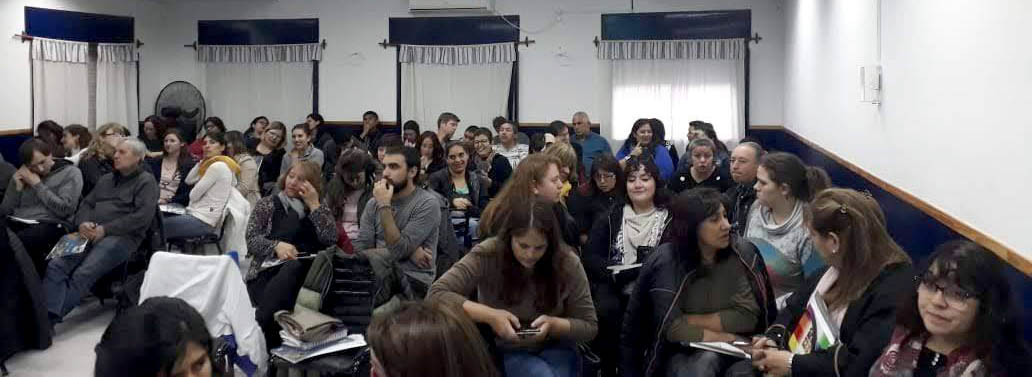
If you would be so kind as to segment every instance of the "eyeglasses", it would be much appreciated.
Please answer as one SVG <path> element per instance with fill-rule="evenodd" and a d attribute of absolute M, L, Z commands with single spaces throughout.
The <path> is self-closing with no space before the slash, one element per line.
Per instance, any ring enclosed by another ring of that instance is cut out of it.
<path fill-rule="evenodd" d="M 914 277 L 915 282 L 919 284 L 918 287 L 919 291 L 926 294 L 935 294 L 937 290 L 942 292 L 947 305 L 960 310 L 964 309 L 970 304 L 969 300 L 976 297 L 976 294 L 953 284 L 944 283 L 936 277 L 930 274 L 923 275 Z"/>

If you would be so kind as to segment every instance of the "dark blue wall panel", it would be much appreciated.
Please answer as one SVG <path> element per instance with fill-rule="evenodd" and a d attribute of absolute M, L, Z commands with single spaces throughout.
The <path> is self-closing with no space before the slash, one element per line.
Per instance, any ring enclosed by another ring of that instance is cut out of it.
<path fill-rule="evenodd" d="M 315 18 L 308 19 L 271 19 L 249 20 L 204 20 L 198 21 L 198 43 L 204 45 L 261 45 L 319 43 L 319 19 Z"/>
<path fill-rule="evenodd" d="M 601 20 L 602 40 L 671 40 L 745 38 L 751 36 L 751 10 L 724 10 L 717 11 L 642 13 L 603 14 Z"/>
<path fill-rule="evenodd" d="M 134 18 L 117 16 L 39 8 L 25 7 L 25 31 L 28 35 L 46 38 L 98 43 L 130 43 L 134 41 Z"/>
<path fill-rule="evenodd" d="M 0 136 L 0 153 L 6 161 L 17 167 L 21 166 L 21 162 L 17 152 L 23 142 L 31 138 L 31 135 L 28 131 L 23 134 L 15 135 Z"/>
<path fill-rule="evenodd" d="M 757 138 L 766 149 L 788 152 L 795 154 L 808 164 L 824 168 L 836 186 L 870 191 L 885 213 L 889 232 L 897 243 L 907 251 L 915 263 L 922 264 L 937 246 L 949 240 L 965 238 L 944 224 L 866 179 L 790 134 L 782 130 L 749 130 L 748 135 Z M 1009 267 L 1007 273 L 1008 277 L 1015 289 L 1019 307 L 1024 307 L 1027 316 L 1028 308 L 1032 308 L 1032 279 L 1013 267 Z M 1025 338 L 1032 341 L 1032 326 L 1025 325 Z"/>
<path fill-rule="evenodd" d="M 505 16 L 504 20 L 497 16 L 475 17 L 435 17 L 389 18 L 389 42 L 395 44 L 426 45 L 456 45 L 487 44 L 519 41 L 519 30 L 510 24 L 520 26 L 520 16 Z"/>

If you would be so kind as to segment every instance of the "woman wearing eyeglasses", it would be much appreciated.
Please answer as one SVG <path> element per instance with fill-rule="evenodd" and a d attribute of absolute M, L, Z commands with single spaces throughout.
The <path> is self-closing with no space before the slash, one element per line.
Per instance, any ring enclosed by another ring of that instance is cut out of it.
<path fill-rule="evenodd" d="M 82 196 L 84 197 L 91 192 L 95 185 L 103 175 L 114 171 L 113 162 L 112 158 L 114 154 L 116 146 L 128 135 L 128 130 L 120 124 L 114 123 L 107 123 L 98 128 L 97 133 L 97 137 L 92 139 L 90 145 L 83 154 L 79 166 L 83 176 L 83 181 Z"/>
<path fill-rule="evenodd" d="M 575 191 L 569 201 L 570 214 L 574 217 L 579 230 L 582 244 L 587 244 L 590 231 L 595 222 L 604 216 L 611 208 L 623 205 L 624 180 L 623 171 L 618 162 L 610 154 L 601 154 L 594 158 L 590 171 L 590 178 L 588 184 L 582 185 L 583 189 Z"/>
<path fill-rule="evenodd" d="M 895 320 L 896 308 L 904 287 L 909 285 L 913 275 L 909 256 L 887 234 L 884 215 L 877 202 L 867 195 L 848 189 L 826 189 L 817 195 L 804 217 L 817 250 L 829 266 L 804 283 L 788 298 L 787 303 L 764 335 L 752 339 L 752 366 L 766 376 L 864 376 L 889 340 Z M 832 340 L 819 330 L 814 330 L 815 312 L 821 312 L 818 301 L 823 301 L 826 308 L 824 318 L 829 328 L 837 328 L 837 339 Z"/>
<path fill-rule="evenodd" d="M 1003 273 L 1004 263 L 992 253 L 969 241 L 951 241 L 940 246 L 930 258 L 928 265 L 915 279 L 916 289 L 912 289 L 897 313 L 896 327 L 889 343 L 879 359 L 870 369 L 869 377 L 924 376 L 1024 376 L 1032 368 L 1028 346 L 1022 338 L 1021 320 L 1011 299 L 1011 288 Z"/>
<path fill-rule="evenodd" d="M 283 147 L 285 141 L 286 129 L 284 123 L 277 121 L 273 121 L 265 129 L 258 144 L 254 149 L 252 156 L 258 165 L 258 184 L 263 197 L 271 192 L 279 177 L 283 158 L 286 152 Z"/>

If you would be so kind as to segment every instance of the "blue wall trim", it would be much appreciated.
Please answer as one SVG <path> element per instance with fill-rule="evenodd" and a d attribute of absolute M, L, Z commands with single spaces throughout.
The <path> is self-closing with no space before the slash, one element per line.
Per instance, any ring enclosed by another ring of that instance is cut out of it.
<path fill-rule="evenodd" d="M 789 152 L 795 154 L 808 164 L 824 168 L 836 186 L 870 191 L 881 206 L 885 214 L 889 232 L 896 242 L 908 252 L 916 264 L 921 265 L 937 246 L 949 240 L 965 238 L 931 216 L 842 165 L 820 151 L 812 148 L 806 143 L 784 130 L 764 130 L 748 130 L 748 135 L 758 139 L 765 149 Z M 1026 309 L 1023 318 L 1027 318 L 1027 308 L 1032 308 L 1032 279 L 1011 265 L 1006 273 L 1014 289 L 1018 306 Z M 1032 326 L 1026 325 L 1024 330 L 1026 340 L 1032 341 Z"/>
<path fill-rule="evenodd" d="M 263 45 L 319 43 L 319 19 L 314 18 L 306 19 L 266 19 L 244 20 L 204 20 L 198 21 L 198 43 L 204 45 Z"/>
<path fill-rule="evenodd" d="M 28 35 L 37 37 L 95 43 L 131 43 L 135 40 L 134 35 L 134 18 L 127 17 L 30 7 L 24 7 L 25 31 Z"/>
<path fill-rule="evenodd" d="M 457 45 L 488 44 L 508 42 L 515 42 L 519 40 L 519 30 L 508 24 L 506 20 L 517 26 L 520 26 L 520 17 L 516 15 L 506 15 L 504 20 L 497 16 L 473 17 L 433 17 L 389 18 L 389 42 L 393 44 L 428 45 Z"/>
<path fill-rule="evenodd" d="M 751 34 L 751 10 L 723 10 L 718 11 L 669 12 L 655 13 L 633 13 L 603 14 L 601 20 L 602 40 L 670 40 L 748 38 Z"/>

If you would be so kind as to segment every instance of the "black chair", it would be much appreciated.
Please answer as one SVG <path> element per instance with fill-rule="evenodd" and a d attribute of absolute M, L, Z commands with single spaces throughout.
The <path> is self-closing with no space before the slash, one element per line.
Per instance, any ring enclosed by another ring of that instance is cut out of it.
<path fill-rule="evenodd" d="M 98 280 L 91 289 L 91 293 L 104 305 L 105 301 L 112 298 L 116 300 L 116 313 L 120 313 L 126 309 L 137 304 L 139 297 L 139 289 L 142 284 L 143 273 L 145 272 L 150 261 L 150 257 L 156 252 L 164 249 L 166 242 L 164 234 L 163 217 L 160 210 L 157 210 L 151 225 L 147 230 L 145 238 L 137 250 L 130 255 L 129 259 Z"/>
<path fill-rule="evenodd" d="M 172 250 L 172 246 L 176 246 L 181 251 L 185 253 L 188 250 L 200 250 L 205 246 L 211 244 L 215 244 L 220 256 L 226 252 L 222 249 L 221 240 L 224 234 L 225 226 L 225 222 L 228 216 L 228 210 L 224 209 L 223 213 L 218 223 L 218 227 L 215 232 L 195 237 L 171 238 L 166 240 L 167 243 L 166 250 Z M 189 216 L 184 214 L 183 216 Z"/>

